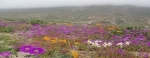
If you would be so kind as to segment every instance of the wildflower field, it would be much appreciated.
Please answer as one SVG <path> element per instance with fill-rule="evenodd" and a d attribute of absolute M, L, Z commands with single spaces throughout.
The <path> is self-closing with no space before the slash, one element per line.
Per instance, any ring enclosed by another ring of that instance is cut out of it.
<path fill-rule="evenodd" d="M 7 21 L 1 20 L 0 23 L 0 58 L 149 58 L 150 56 L 150 30 L 145 28 L 133 26 L 129 26 L 125 27 L 114 25 L 106 25 L 101 23 L 89 24 L 79 24 L 63 23 L 59 24 L 59 23 L 54 24 L 52 23 L 42 23 L 40 24 L 36 23 L 32 23 L 13 21 Z"/>

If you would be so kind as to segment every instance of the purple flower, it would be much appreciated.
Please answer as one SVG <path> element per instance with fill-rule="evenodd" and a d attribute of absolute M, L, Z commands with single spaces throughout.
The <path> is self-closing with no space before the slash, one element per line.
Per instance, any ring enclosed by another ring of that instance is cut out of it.
<path fill-rule="evenodd" d="M 146 53 L 139 53 L 139 56 L 142 56 L 144 58 L 149 58 L 149 55 Z"/>
<path fill-rule="evenodd" d="M 148 42 L 147 45 L 150 46 L 150 42 Z"/>
<path fill-rule="evenodd" d="M 29 53 L 34 55 L 43 54 L 45 52 L 44 48 L 32 46 L 30 45 L 23 45 L 25 46 L 21 46 L 20 49 L 21 52 Z"/>
<path fill-rule="evenodd" d="M 149 55 L 148 54 L 144 54 L 143 58 L 149 58 Z"/>
<path fill-rule="evenodd" d="M 37 48 L 33 48 L 29 53 L 35 55 L 43 54 L 45 52 L 44 48 L 38 47 Z"/>
<path fill-rule="evenodd" d="M 21 52 L 26 52 L 24 53 L 30 52 L 33 48 L 33 46 L 29 45 L 23 45 L 25 46 L 21 46 L 20 49 Z"/>
<path fill-rule="evenodd" d="M 139 40 L 143 41 L 146 40 L 142 34 L 138 36 L 137 35 L 136 39 Z"/>
<path fill-rule="evenodd" d="M 123 41 L 128 41 L 130 38 L 130 36 L 126 36 L 124 39 L 123 37 Z"/>
<path fill-rule="evenodd" d="M 135 39 L 130 42 L 136 45 L 140 45 L 141 43 L 139 40 Z"/>
<path fill-rule="evenodd" d="M 0 57 L 7 57 L 11 56 L 11 52 L 1 52 L 0 55 Z"/>
<path fill-rule="evenodd" d="M 110 38 L 116 39 L 119 37 L 117 36 L 113 36 Z"/>

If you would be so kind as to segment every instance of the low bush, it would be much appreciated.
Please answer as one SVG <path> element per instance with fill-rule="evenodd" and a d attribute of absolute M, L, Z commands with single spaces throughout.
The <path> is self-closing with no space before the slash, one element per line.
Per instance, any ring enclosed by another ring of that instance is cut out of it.
<path fill-rule="evenodd" d="M 31 22 L 30 20 L 30 24 L 34 25 L 35 24 L 45 24 L 47 23 L 41 20 L 32 20 Z"/>
<path fill-rule="evenodd" d="M 0 26 L 0 32 L 3 32 L 8 33 L 12 32 L 12 29 L 13 28 L 9 27 Z"/>

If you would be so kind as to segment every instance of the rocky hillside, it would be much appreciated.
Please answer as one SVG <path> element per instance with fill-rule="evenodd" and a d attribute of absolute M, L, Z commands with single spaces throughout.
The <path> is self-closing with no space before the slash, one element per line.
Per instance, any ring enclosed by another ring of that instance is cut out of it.
<path fill-rule="evenodd" d="M 130 5 L 122 6 L 116 6 L 108 5 L 104 5 L 102 6 L 92 6 L 76 7 L 63 7 L 47 8 L 41 8 L 25 9 L 10 9 L 0 10 L 0 19 L 15 20 L 30 20 L 34 19 L 48 21 L 63 22 L 67 21 L 72 22 L 82 22 L 80 23 L 89 22 L 102 22 L 108 24 L 132 24 L 137 25 L 135 24 L 144 25 L 149 25 L 150 23 L 150 8 L 146 7 L 128 6 Z"/>

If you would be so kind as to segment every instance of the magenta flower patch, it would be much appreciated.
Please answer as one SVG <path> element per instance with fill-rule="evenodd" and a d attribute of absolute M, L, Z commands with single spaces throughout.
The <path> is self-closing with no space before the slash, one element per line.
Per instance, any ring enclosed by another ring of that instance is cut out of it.
<path fill-rule="evenodd" d="M 148 42 L 147 45 L 150 46 L 150 42 Z"/>
<path fill-rule="evenodd" d="M 11 52 L 1 52 L 0 55 L 0 57 L 7 57 L 11 56 Z"/>
<path fill-rule="evenodd" d="M 45 48 L 38 47 L 37 48 L 33 48 L 29 53 L 35 55 L 43 54 L 45 52 L 44 49 Z"/>
<path fill-rule="evenodd" d="M 43 54 L 45 52 L 44 48 L 40 47 L 36 47 L 29 45 L 24 45 L 26 46 L 21 46 L 20 49 L 21 52 L 29 53 L 35 55 Z"/>
<path fill-rule="evenodd" d="M 24 53 L 30 52 L 33 48 L 33 46 L 29 45 L 24 45 L 26 46 L 21 46 L 20 49 L 21 52 L 26 52 Z"/>

